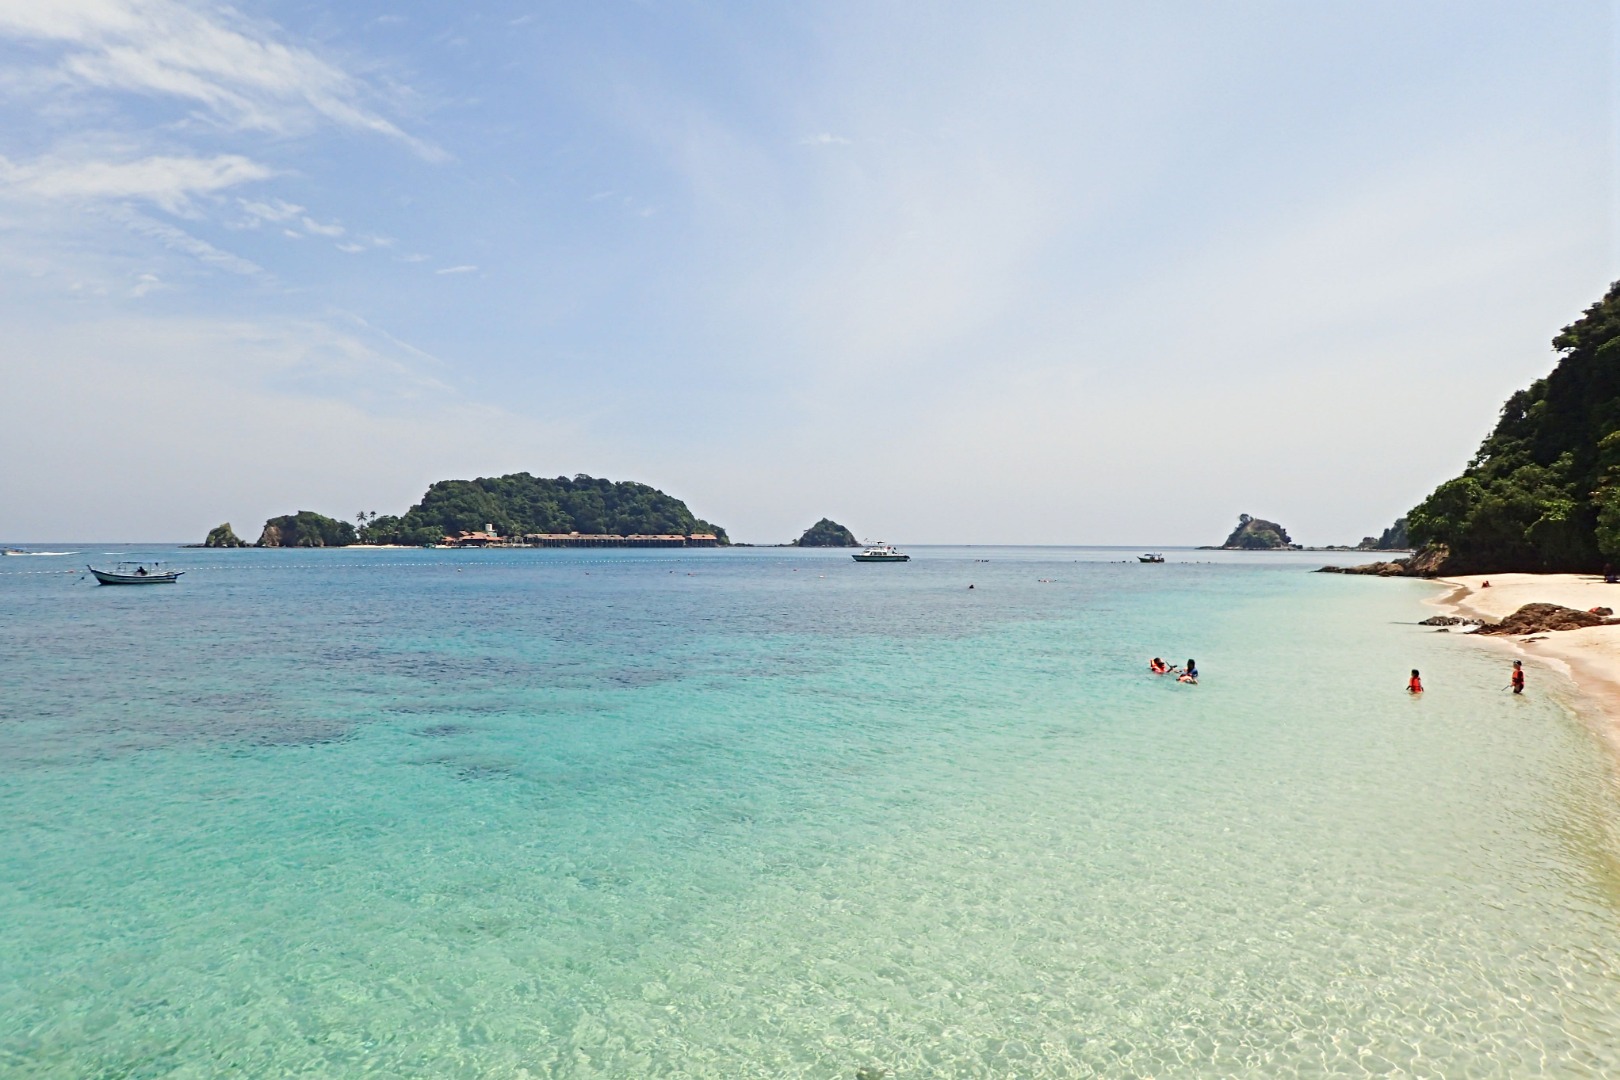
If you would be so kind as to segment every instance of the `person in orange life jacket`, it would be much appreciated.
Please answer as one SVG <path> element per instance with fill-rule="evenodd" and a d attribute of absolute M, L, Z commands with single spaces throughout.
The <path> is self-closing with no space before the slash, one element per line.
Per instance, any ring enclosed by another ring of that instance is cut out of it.
<path fill-rule="evenodd" d="M 1185 667 L 1178 677 L 1177 681 L 1196 685 L 1198 681 L 1198 673 L 1195 660 L 1189 658 Z"/>
<path fill-rule="evenodd" d="M 1412 669 L 1407 689 L 1412 694 L 1419 694 L 1423 693 L 1423 688 L 1418 669 Z"/>
<path fill-rule="evenodd" d="M 1154 657 L 1150 663 L 1150 672 L 1157 675 L 1161 675 L 1168 672 L 1168 666 L 1160 657 Z"/>
<path fill-rule="evenodd" d="M 1511 686 L 1514 694 L 1522 694 L 1524 689 L 1525 683 L 1524 672 L 1522 666 L 1522 661 L 1514 659 L 1511 677 Z"/>

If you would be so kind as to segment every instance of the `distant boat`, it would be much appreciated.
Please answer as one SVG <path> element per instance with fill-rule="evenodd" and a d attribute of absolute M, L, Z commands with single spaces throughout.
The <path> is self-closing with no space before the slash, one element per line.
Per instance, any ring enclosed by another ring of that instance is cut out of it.
<path fill-rule="evenodd" d="M 52 551 L 29 551 L 21 549 L 7 548 L 0 553 L 9 556 L 26 556 L 55 557 L 77 555 L 77 551 L 62 552 Z"/>
<path fill-rule="evenodd" d="M 1161 563 L 1165 562 L 1165 556 L 1161 553 L 1149 552 L 1138 555 L 1138 560 L 1142 563 Z"/>
<path fill-rule="evenodd" d="M 175 583 L 184 571 L 175 571 L 165 570 L 160 563 L 150 563 L 123 562 L 116 564 L 115 571 L 104 571 L 91 566 L 87 567 L 101 585 L 139 585 L 169 583 Z"/>
<path fill-rule="evenodd" d="M 857 554 L 851 554 L 854 560 L 860 562 L 902 562 L 909 561 L 910 556 L 900 551 L 892 545 L 880 542 L 872 543 L 863 551 Z"/>

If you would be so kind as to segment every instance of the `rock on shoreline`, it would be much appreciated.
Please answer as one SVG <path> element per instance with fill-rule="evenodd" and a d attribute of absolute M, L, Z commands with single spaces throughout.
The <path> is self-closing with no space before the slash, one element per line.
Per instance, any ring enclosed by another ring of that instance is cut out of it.
<path fill-rule="evenodd" d="M 1475 632 L 1482 635 L 1517 635 L 1587 628 L 1594 626 L 1620 625 L 1620 620 L 1612 617 L 1612 609 L 1604 607 L 1586 611 L 1549 603 L 1533 603 L 1524 605 L 1499 623 L 1482 624 Z"/>
<path fill-rule="evenodd" d="M 1408 558 L 1370 563 L 1352 567 L 1324 566 L 1314 572 L 1379 576 L 1383 577 L 1404 576 L 1431 578 L 1442 572 L 1442 567 L 1449 554 L 1444 547 L 1421 550 Z"/>
<path fill-rule="evenodd" d="M 1417 625 L 1442 627 L 1461 626 L 1476 626 L 1483 625 L 1482 620 L 1458 616 L 1436 615 L 1420 621 Z"/>

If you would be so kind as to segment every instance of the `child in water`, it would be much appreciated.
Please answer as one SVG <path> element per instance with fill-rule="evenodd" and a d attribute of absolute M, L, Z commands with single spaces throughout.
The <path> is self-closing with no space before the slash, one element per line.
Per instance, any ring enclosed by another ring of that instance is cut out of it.
<path fill-rule="evenodd" d="M 1412 669 L 1407 689 L 1413 695 L 1424 693 L 1424 689 L 1421 682 L 1420 674 L 1418 669 Z"/>
<path fill-rule="evenodd" d="M 1198 682 L 1198 673 L 1195 660 L 1189 657 L 1186 666 L 1178 677 L 1178 682 L 1196 685 Z"/>
<path fill-rule="evenodd" d="M 1154 657 L 1150 663 L 1150 672 L 1157 675 L 1161 675 L 1168 672 L 1168 666 L 1160 657 Z"/>
<path fill-rule="evenodd" d="M 1512 692 L 1516 695 L 1523 693 L 1525 684 L 1525 678 L 1521 660 L 1514 660 L 1511 675 L 1511 684 Z"/>

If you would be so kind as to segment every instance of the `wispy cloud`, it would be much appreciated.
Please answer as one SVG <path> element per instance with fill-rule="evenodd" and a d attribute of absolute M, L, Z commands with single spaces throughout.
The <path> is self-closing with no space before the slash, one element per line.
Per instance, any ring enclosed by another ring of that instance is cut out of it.
<path fill-rule="evenodd" d="M 825 146 L 830 145 L 851 145 L 850 139 L 825 132 L 804 136 L 798 140 L 801 145 Z"/>
<path fill-rule="evenodd" d="M 464 264 L 440 269 L 436 271 L 437 274 L 442 275 L 460 274 L 474 272 L 479 268 L 476 265 Z"/>
<path fill-rule="evenodd" d="M 344 235 L 346 231 L 342 225 L 337 223 L 328 224 L 319 222 L 305 215 L 301 220 L 305 229 L 311 234 L 328 237 L 339 237 Z"/>
<path fill-rule="evenodd" d="M 174 225 L 155 219 L 126 207 L 112 207 L 107 214 L 135 233 L 154 239 L 170 249 L 190 256 L 208 265 L 244 276 L 256 276 L 264 274 L 264 270 L 256 264 L 244 258 L 218 248 Z"/>
<path fill-rule="evenodd" d="M 219 155 L 207 158 L 170 156 L 153 156 L 131 161 L 66 161 L 49 157 L 18 165 L 0 156 L 0 190 L 34 198 L 56 200 L 145 200 L 175 214 L 186 211 L 193 196 L 212 193 L 245 183 L 266 179 L 272 175 L 272 169 L 239 155 Z"/>
<path fill-rule="evenodd" d="M 367 250 L 367 245 L 353 242 L 343 242 L 335 245 L 336 249 L 341 252 L 349 254 L 353 254 L 363 252 Z"/>
<path fill-rule="evenodd" d="M 444 160 L 444 151 L 402 130 L 369 103 L 376 95 L 365 83 L 306 49 L 282 42 L 274 28 L 227 9 L 206 13 L 172 0 L 0 0 L 0 35 L 60 46 L 53 74 L 64 84 L 86 90 L 111 90 L 180 98 L 198 107 L 215 122 L 231 128 L 290 134 L 327 122 L 396 140 L 428 160 Z"/>
<path fill-rule="evenodd" d="M 280 223 L 292 220 L 304 212 L 305 207 L 279 199 L 271 199 L 264 201 L 238 199 L 238 204 L 255 226 L 260 222 Z"/>

